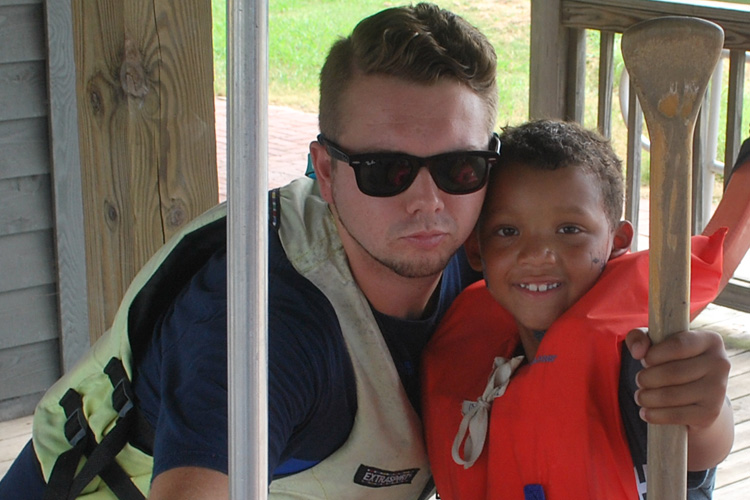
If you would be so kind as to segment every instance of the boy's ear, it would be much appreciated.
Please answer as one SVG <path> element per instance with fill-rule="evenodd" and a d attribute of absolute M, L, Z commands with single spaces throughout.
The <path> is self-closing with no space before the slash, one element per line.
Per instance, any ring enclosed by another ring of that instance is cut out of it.
<path fill-rule="evenodd" d="M 478 229 L 476 226 L 465 242 L 464 245 L 465 252 L 469 263 L 472 269 L 479 272 L 483 272 L 483 268 L 480 254 Z"/>
<path fill-rule="evenodd" d="M 614 234 L 612 250 L 610 254 L 610 260 L 625 254 L 629 250 L 634 234 L 634 230 L 632 224 L 628 221 L 624 220 L 619 222 L 615 230 Z"/>

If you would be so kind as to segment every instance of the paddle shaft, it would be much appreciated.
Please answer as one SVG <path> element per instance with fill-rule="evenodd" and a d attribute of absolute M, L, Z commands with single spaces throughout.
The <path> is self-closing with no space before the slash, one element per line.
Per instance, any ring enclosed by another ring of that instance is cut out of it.
<path fill-rule="evenodd" d="M 654 343 L 661 342 L 673 333 L 689 329 L 690 237 L 690 229 L 692 142 L 692 130 L 686 130 L 684 126 L 668 120 L 653 121 L 648 127 L 651 136 L 649 279 L 649 335 Z M 687 432 L 685 426 L 667 425 L 648 425 L 648 498 L 657 500 L 671 498 L 686 499 L 687 443 Z"/>
<path fill-rule="evenodd" d="M 699 109 L 707 86 L 723 45 L 723 32 L 716 24 L 693 18 L 666 17 L 640 23 L 623 33 L 622 50 L 626 66 L 642 107 L 651 142 L 650 183 L 649 333 L 653 343 L 659 343 L 670 335 L 689 329 L 690 269 L 690 225 L 692 181 L 692 139 Z M 687 428 L 675 425 L 648 425 L 647 486 L 649 500 L 686 499 L 687 450 Z"/>

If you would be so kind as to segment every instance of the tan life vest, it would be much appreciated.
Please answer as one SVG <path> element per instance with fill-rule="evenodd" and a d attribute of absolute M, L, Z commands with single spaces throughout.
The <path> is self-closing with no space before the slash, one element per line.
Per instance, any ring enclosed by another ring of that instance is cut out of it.
<path fill-rule="evenodd" d="M 281 221 L 279 234 L 287 256 L 298 272 L 308 279 L 324 293 L 335 309 L 355 372 L 358 408 L 353 428 L 346 442 L 326 459 L 309 469 L 271 482 L 269 496 L 273 500 L 290 499 L 403 500 L 420 498 L 430 477 L 420 420 L 410 403 L 403 387 L 387 346 L 366 299 L 354 281 L 331 213 L 326 203 L 317 193 L 317 184 L 308 179 L 298 179 L 281 192 Z"/>
<path fill-rule="evenodd" d="M 419 498 L 430 478 L 420 422 L 405 393 L 387 347 L 367 302 L 351 276 L 343 249 L 327 205 L 317 194 L 317 184 L 309 179 L 301 179 L 277 191 L 284 210 L 272 210 L 271 219 L 281 213 L 280 236 L 288 257 L 296 269 L 324 292 L 336 310 L 357 378 L 358 410 L 351 434 L 342 447 L 314 468 L 271 482 L 269 496 L 272 500 L 289 498 L 394 499 L 402 500 Z M 175 249 L 197 246 L 196 237 L 206 225 L 225 224 L 226 206 L 221 204 L 194 220 L 155 254 L 134 279 L 122 300 L 111 329 L 103 335 L 74 369 L 63 377 L 45 394 L 35 413 L 33 434 L 34 446 L 45 480 L 49 481 L 58 459 L 75 448 L 71 440 L 78 444 L 89 438 L 100 444 L 116 427 L 129 397 L 115 378 L 106 374 L 111 363 L 120 366 L 125 379 L 132 380 L 132 353 L 129 329 L 132 325 L 131 307 L 167 259 L 183 262 L 185 255 L 175 257 Z M 115 457 L 125 479 L 129 478 L 143 497 L 149 493 L 154 458 L 127 441 Z M 118 497 L 100 476 L 94 474 L 76 498 L 90 500 L 111 500 Z M 71 394 L 76 401 L 74 409 L 65 409 L 60 402 Z M 78 453 L 75 469 L 79 474 L 88 462 Z M 113 404 L 114 393 L 119 394 L 120 403 Z"/>

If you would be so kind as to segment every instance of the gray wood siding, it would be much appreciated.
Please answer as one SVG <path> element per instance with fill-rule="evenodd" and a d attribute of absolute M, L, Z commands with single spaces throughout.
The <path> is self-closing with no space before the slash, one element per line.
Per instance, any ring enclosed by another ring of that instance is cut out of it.
<path fill-rule="evenodd" d="M 38 2 L 33 4 L 0 6 L 4 15 L 0 19 L 0 38 L 3 42 L 3 49 L 0 53 L 0 63 L 37 60 L 44 60 L 44 53 L 45 39 L 37 36 L 28 36 L 28 34 L 37 32 L 44 22 L 42 4 Z"/>
<path fill-rule="evenodd" d="M 56 287 L 52 284 L 47 284 L 0 294 L 0 322 L 3 326 L 3 335 L 0 339 L 0 351 L 25 344 L 29 344 L 57 339 L 57 308 Z M 34 304 L 34 308 L 29 308 L 28 304 Z"/>
<path fill-rule="evenodd" d="M 50 181 L 49 175 L 44 174 L 0 180 L 0 198 L 2 206 L 0 213 L 0 236 L 10 235 L 18 233 L 52 229 L 52 223 Z"/>
<path fill-rule="evenodd" d="M 25 176 L 31 176 L 50 173 L 48 146 L 48 129 L 46 117 L 40 117 L 7 121 L 0 120 L 0 174 L 0 180 Z M 0 93 L 4 92 L 4 88 L 0 87 Z"/>
<path fill-rule="evenodd" d="M 55 255 L 53 202 L 49 147 L 46 42 L 43 3 L 39 0 L 0 0 L 0 128 L 0 421 L 30 413 L 41 394 L 60 376 L 59 331 L 56 264 Z"/>
<path fill-rule="evenodd" d="M 56 353 L 58 352 L 57 341 L 53 340 L 21 346 L 0 351 L 0 365 L 7 366 L 10 373 L 0 388 L 0 399 L 7 400 L 17 398 L 44 391 L 58 379 L 60 370 Z"/>

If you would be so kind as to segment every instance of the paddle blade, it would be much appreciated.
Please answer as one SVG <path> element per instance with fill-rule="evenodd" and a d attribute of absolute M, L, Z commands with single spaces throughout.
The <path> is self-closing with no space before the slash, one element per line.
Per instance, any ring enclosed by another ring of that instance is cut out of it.
<path fill-rule="evenodd" d="M 622 38 L 622 54 L 632 83 L 641 102 L 644 112 L 659 112 L 664 118 L 684 120 L 688 123 L 695 120 L 700 106 L 700 102 L 720 55 L 723 46 L 724 34 L 720 26 L 712 22 L 697 18 L 670 16 L 645 21 L 637 24 L 625 31 Z"/>

